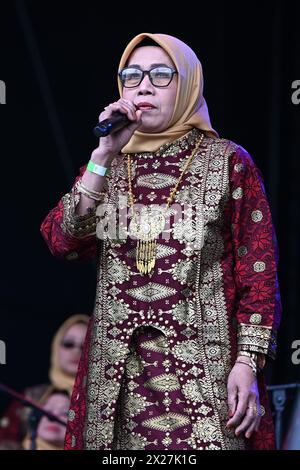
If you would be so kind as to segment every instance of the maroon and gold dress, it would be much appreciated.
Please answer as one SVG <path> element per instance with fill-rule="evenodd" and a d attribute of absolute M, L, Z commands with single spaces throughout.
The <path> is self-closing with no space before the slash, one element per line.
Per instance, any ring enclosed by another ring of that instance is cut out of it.
<path fill-rule="evenodd" d="M 212 449 L 272 449 L 274 445 L 273 426 L 262 373 L 258 377 L 263 416 L 259 431 L 249 439 L 235 436 L 233 429 L 228 429 L 227 380 L 238 350 L 254 351 L 274 358 L 281 307 L 277 276 L 277 245 L 268 202 L 260 173 L 247 152 L 240 146 L 224 139 L 205 137 L 180 185 L 170 210 L 170 224 L 157 241 L 156 265 L 152 274 L 143 275 L 137 270 L 135 260 L 136 240 L 124 234 L 124 224 L 113 227 L 115 215 L 121 212 L 119 201 L 127 195 L 128 187 L 126 156 L 121 154 L 114 162 L 107 180 L 106 199 L 95 211 L 83 216 L 74 215 L 78 197 L 75 184 L 46 218 L 42 225 L 42 233 L 52 253 L 67 260 L 82 261 L 97 257 L 97 286 L 94 314 L 91 319 L 71 402 L 65 449 L 207 450 Z M 188 134 L 153 153 L 147 152 L 132 155 L 132 171 L 133 191 L 139 203 L 146 206 L 165 203 L 201 133 L 193 128 Z"/>

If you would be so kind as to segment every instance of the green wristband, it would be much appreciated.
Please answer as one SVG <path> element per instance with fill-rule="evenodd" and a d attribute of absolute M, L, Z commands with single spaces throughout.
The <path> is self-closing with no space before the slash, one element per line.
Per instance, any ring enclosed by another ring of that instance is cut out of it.
<path fill-rule="evenodd" d="M 104 176 L 108 174 L 109 169 L 100 165 L 96 164 L 90 160 L 88 163 L 87 168 L 87 170 L 100 176 Z"/>

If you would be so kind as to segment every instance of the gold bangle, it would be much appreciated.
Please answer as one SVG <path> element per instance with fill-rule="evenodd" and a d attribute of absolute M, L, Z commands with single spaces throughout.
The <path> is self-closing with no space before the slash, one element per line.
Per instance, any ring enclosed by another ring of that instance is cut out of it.
<path fill-rule="evenodd" d="M 266 358 L 265 354 L 241 350 L 241 351 L 238 352 L 237 357 L 244 356 L 248 357 L 254 360 L 258 370 L 261 371 L 262 371 L 264 367 L 266 362 Z"/>
<path fill-rule="evenodd" d="M 239 363 L 244 364 L 251 368 L 254 376 L 256 377 L 257 373 L 257 369 L 256 365 L 254 361 L 250 359 L 251 362 L 249 363 L 245 361 L 239 360 L 237 358 L 236 363 Z"/>
<path fill-rule="evenodd" d="M 81 188 L 82 188 L 86 191 L 96 196 L 100 196 L 100 195 L 104 194 L 104 193 L 94 190 L 87 188 L 83 183 L 81 179 L 80 184 Z"/>
<path fill-rule="evenodd" d="M 91 190 L 84 186 L 85 185 L 81 182 L 83 181 L 79 181 L 76 187 L 78 192 L 84 194 L 85 196 L 98 202 L 103 201 L 101 200 L 105 197 L 106 193 L 97 191 Z"/>
<path fill-rule="evenodd" d="M 242 350 L 238 352 L 238 357 L 240 356 L 244 356 L 248 357 L 252 359 L 257 363 L 257 353 L 248 351 L 244 351 Z"/>

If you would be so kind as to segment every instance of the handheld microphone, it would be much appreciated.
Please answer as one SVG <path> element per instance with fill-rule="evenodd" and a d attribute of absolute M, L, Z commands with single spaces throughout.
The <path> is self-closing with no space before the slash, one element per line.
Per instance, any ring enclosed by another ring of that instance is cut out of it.
<path fill-rule="evenodd" d="M 96 137 L 101 138 L 99 137 L 104 137 L 119 130 L 127 125 L 131 123 L 126 114 L 123 114 L 117 111 L 113 113 L 113 114 L 110 118 L 100 121 L 97 126 L 93 129 L 93 131 Z"/>

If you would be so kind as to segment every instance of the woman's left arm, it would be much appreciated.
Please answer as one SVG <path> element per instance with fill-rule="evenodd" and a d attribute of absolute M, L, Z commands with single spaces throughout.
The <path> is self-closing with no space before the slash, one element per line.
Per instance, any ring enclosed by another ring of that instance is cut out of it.
<path fill-rule="evenodd" d="M 238 309 L 236 314 L 238 331 L 237 336 L 238 350 L 251 351 L 264 354 L 275 359 L 276 345 L 276 337 L 281 315 L 281 305 L 277 274 L 278 253 L 276 236 L 272 221 L 271 213 L 261 174 L 248 153 L 243 148 L 239 147 L 236 153 L 232 155 L 230 165 L 231 226 L 234 262 L 234 276 L 239 296 Z"/>
<path fill-rule="evenodd" d="M 276 236 L 272 221 L 271 213 L 261 174 L 259 170 L 248 153 L 243 148 L 239 147 L 231 157 L 229 168 L 230 185 L 231 225 L 234 266 L 234 277 L 238 295 L 238 308 L 236 313 L 237 325 L 237 340 L 238 354 L 254 352 L 264 357 L 274 358 L 276 349 L 276 337 L 281 315 L 281 302 L 277 274 L 278 254 Z M 259 417 L 254 411 L 260 408 L 257 384 L 251 369 L 251 359 L 246 356 L 241 356 L 242 364 L 235 364 L 229 376 L 228 383 L 228 403 L 231 417 L 227 425 L 236 427 L 236 433 L 245 432 L 248 438 L 259 425 Z"/>

